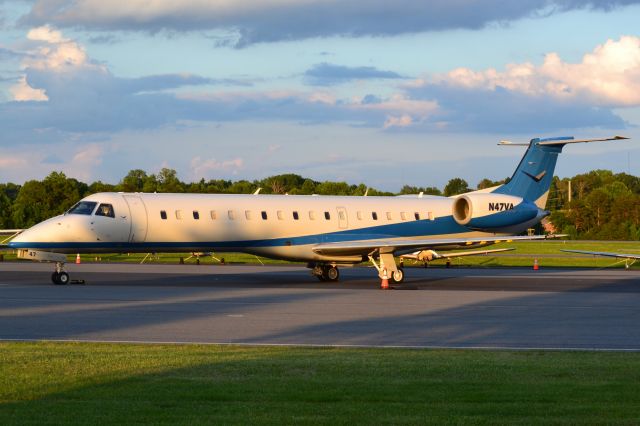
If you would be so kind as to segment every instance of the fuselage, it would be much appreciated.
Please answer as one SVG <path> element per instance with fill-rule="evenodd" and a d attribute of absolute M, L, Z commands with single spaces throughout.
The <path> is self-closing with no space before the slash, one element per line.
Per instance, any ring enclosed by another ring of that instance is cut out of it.
<path fill-rule="evenodd" d="M 326 196 L 193 194 L 120 193 L 98 193 L 85 198 L 67 213 L 47 220 L 25 231 L 9 244 L 14 248 L 26 248 L 65 253 L 102 252 L 171 252 L 224 251 L 245 252 L 275 258 L 304 261 L 328 261 L 355 263 L 366 257 L 366 253 L 340 257 L 326 257 L 313 252 L 313 246 L 323 243 L 376 240 L 443 238 L 450 236 L 480 237 L 486 235 L 505 235 L 520 232 L 538 220 L 531 217 L 506 229 L 476 230 L 459 224 L 451 213 L 455 198 L 432 196 L 366 197 Z"/>

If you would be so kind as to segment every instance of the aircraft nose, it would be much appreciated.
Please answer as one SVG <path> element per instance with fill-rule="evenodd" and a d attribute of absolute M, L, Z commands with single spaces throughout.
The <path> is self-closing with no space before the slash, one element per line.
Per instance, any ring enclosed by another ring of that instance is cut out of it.
<path fill-rule="evenodd" d="M 18 248 L 33 248 L 28 246 L 30 244 L 40 242 L 48 242 L 55 241 L 56 237 L 59 235 L 62 228 L 60 221 L 56 218 L 52 218 L 31 227 L 21 233 L 9 242 L 9 247 Z"/>
<path fill-rule="evenodd" d="M 23 231 L 11 240 L 7 246 L 16 248 L 20 247 L 24 247 L 24 244 L 35 241 L 34 238 L 39 232 L 39 225 L 35 225 L 28 229 Z"/>

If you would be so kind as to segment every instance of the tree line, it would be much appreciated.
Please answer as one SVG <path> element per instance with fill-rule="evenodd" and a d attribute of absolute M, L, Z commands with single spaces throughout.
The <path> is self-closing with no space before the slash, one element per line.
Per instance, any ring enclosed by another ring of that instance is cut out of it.
<path fill-rule="evenodd" d="M 296 174 L 283 174 L 252 181 L 244 180 L 235 181 L 219 179 L 182 182 L 174 169 L 163 168 L 158 174 L 149 174 L 142 170 L 131 170 L 117 185 L 99 181 L 89 184 L 67 177 L 63 172 L 53 172 L 42 180 L 30 180 L 21 185 L 13 183 L 0 184 L 0 229 L 27 228 L 41 221 L 64 212 L 80 199 L 93 193 L 115 191 L 134 192 L 213 193 L 253 193 L 260 187 L 263 194 L 305 194 L 361 196 L 368 195 L 389 196 L 420 193 L 449 196 L 494 186 L 508 181 L 508 178 L 500 181 L 482 179 L 474 189 L 462 178 L 453 178 L 441 189 L 432 186 L 422 187 L 405 185 L 398 193 L 380 191 L 362 184 L 358 185 L 332 181 L 319 182 Z M 555 176 L 551 186 L 547 208 L 552 212 L 551 221 L 557 232 L 567 233 L 579 238 L 640 240 L 640 178 L 623 173 L 617 174 L 604 170 L 598 170 L 561 180 Z"/>

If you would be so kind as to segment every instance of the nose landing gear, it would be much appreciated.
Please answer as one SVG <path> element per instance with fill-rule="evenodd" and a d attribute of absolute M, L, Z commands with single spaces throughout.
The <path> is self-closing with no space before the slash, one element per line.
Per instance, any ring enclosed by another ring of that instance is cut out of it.
<path fill-rule="evenodd" d="M 64 269 L 64 262 L 56 262 L 56 270 L 52 274 L 51 278 L 53 283 L 56 285 L 64 285 L 68 284 L 70 280 L 69 275 Z"/>

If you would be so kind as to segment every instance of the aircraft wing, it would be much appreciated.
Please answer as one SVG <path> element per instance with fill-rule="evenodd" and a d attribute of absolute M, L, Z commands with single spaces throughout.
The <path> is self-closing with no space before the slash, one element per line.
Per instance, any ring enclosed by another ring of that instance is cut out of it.
<path fill-rule="evenodd" d="M 0 235 L 10 235 L 17 234 L 23 231 L 23 229 L 0 229 Z"/>
<path fill-rule="evenodd" d="M 453 248 L 463 246 L 479 246 L 495 243 L 528 240 L 539 240 L 558 237 L 556 236 L 535 235 L 537 236 L 506 236 L 463 238 L 427 239 L 397 240 L 387 240 L 383 239 L 349 242 L 342 242 L 319 244 L 312 248 L 314 252 L 321 255 L 366 255 L 377 252 L 382 253 L 394 253 L 398 252 L 402 254 L 409 253 L 413 251 L 438 248 Z"/>
<path fill-rule="evenodd" d="M 470 251 L 454 252 L 446 252 L 446 254 L 441 254 L 436 252 L 432 250 L 428 250 L 418 251 L 413 253 L 401 255 L 400 258 L 405 258 L 419 260 L 423 260 L 426 258 L 427 260 L 446 259 L 458 257 L 472 256 L 477 255 L 483 255 L 500 252 L 511 251 L 515 250 L 515 248 L 503 248 L 499 249 L 477 250 Z"/>
<path fill-rule="evenodd" d="M 610 257 L 629 259 L 632 259 L 636 260 L 640 259 L 640 254 L 625 254 L 621 253 L 603 252 L 590 251 L 574 250 L 561 249 L 561 251 L 575 253 L 592 255 Z"/>
<path fill-rule="evenodd" d="M 9 240 L 21 233 L 24 229 L 0 229 L 0 236 L 9 236 L 4 239 L 0 239 L 0 250 L 5 249 L 7 249 L 7 245 L 5 243 Z"/>

